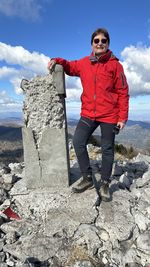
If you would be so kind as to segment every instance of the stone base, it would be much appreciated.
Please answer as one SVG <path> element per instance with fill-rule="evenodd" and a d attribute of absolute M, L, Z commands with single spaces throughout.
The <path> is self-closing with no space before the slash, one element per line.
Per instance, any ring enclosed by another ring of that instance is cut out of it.
<path fill-rule="evenodd" d="M 47 127 L 43 131 L 41 140 L 38 149 L 37 149 L 34 137 L 33 132 L 31 128 L 23 127 L 22 131 L 23 137 L 24 152 L 25 170 L 25 176 L 27 188 L 32 189 L 54 187 L 60 188 L 65 187 L 69 185 L 69 173 L 70 165 L 69 167 L 68 147 L 66 139 L 66 130 L 62 128 L 63 129 L 56 129 Z"/>

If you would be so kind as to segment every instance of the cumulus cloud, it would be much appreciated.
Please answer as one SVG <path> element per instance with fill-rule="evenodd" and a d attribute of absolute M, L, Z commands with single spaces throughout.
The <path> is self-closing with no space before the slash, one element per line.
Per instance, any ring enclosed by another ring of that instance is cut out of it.
<path fill-rule="evenodd" d="M 149 73 L 150 67 L 150 47 L 142 46 L 136 46 L 138 47 L 133 46 L 129 46 L 124 49 L 121 54 L 124 60 L 122 63 L 124 67 L 127 78 L 130 88 L 130 94 L 131 96 L 144 95 L 149 95 L 150 93 L 150 77 Z"/>
<path fill-rule="evenodd" d="M 14 68 L 10 68 L 6 66 L 2 66 L 4 67 L 0 68 L 0 79 L 7 78 L 12 77 L 10 76 L 18 75 L 18 70 L 17 70 Z"/>
<path fill-rule="evenodd" d="M 30 52 L 21 46 L 13 46 L 0 42 L 0 61 L 2 61 L 8 66 L 4 66 L 0 68 L 0 79 L 7 79 L 12 85 L 16 93 L 17 94 L 18 94 L 22 93 L 22 89 L 20 87 L 20 83 L 23 78 L 30 79 L 35 76 L 38 75 L 44 75 L 48 73 L 47 68 L 47 64 L 49 60 L 49 57 L 45 56 L 44 54 L 40 54 L 37 52 Z M 80 97 L 82 90 L 80 79 L 75 77 L 70 77 L 66 75 L 66 85 L 67 101 L 80 101 Z M 6 100 L 6 95 L 4 99 Z"/>
<path fill-rule="evenodd" d="M 32 53 L 25 49 L 21 46 L 13 46 L 0 42 L 0 60 L 4 60 L 7 64 L 11 64 L 18 65 L 29 71 L 29 70 L 38 73 L 36 74 L 46 73 L 47 65 L 49 58 L 44 55 L 45 54 L 40 54 L 37 52 L 32 52 Z"/>
<path fill-rule="evenodd" d="M 1 0 L 0 3 L 0 12 L 5 15 L 9 17 L 18 17 L 24 19 L 29 19 L 33 21 L 35 21 L 39 19 L 40 17 L 40 13 L 42 9 L 42 7 L 39 0 Z"/>
<path fill-rule="evenodd" d="M 21 94 L 22 93 L 22 89 L 20 87 L 21 79 L 18 77 L 16 76 L 11 79 L 10 80 L 10 81 L 12 84 L 15 90 L 16 94 Z"/>
<path fill-rule="evenodd" d="M 76 101 L 76 102 L 80 101 L 80 97 L 82 92 L 82 88 L 81 83 L 79 78 L 74 77 L 70 77 L 66 75 L 66 87 L 67 101 Z"/>
<path fill-rule="evenodd" d="M 1 60 L 3 65 L 0 69 L 0 80 L 6 80 L 10 82 L 16 93 L 17 94 L 18 94 L 22 93 L 22 89 L 20 87 L 20 83 L 23 77 L 24 78 L 29 79 L 35 76 L 36 75 L 44 74 L 43 75 L 48 73 L 47 68 L 47 62 L 50 59 L 43 54 L 40 54 L 36 52 L 32 52 L 32 53 L 20 46 L 15 47 L 4 43 L 0 43 L 0 62 Z M 13 98 L 8 95 L 5 89 L 1 89 L 0 94 L 0 112 L 5 111 L 15 111 L 22 110 L 22 102 L 21 100 L 17 100 Z M 2 88 L 3 84 L 3 82 L 1 86 Z"/>
<path fill-rule="evenodd" d="M 47 73 L 47 63 L 50 59 L 43 54 L 39 54 L 38 52 L 32 52 L 32 53 L 25 49 L 21 46 L 13 46 L 0 42 L 0 61 L 4 61 L 7 66 L 4 66 L 0 68 L 0 79 L 5 79 L 7 78 L 13 86 L 17 94 L 22 92 L 20 88 L 20 82 L 22 78 L 26 78 L 29 79 L 34 76 L 37 75 L 43 74 L 43 75 Z"/>
<path fill-rule="evenodd" d="M 1 90 L 3 91 L 0 91 L 0 112 L 7 111 L 5 110 L 9 111 L 10 110 L 17 111 L 22 109 L 22 102 L 18 100 L 16 100 L 10 97 L 5 90 Z"/>

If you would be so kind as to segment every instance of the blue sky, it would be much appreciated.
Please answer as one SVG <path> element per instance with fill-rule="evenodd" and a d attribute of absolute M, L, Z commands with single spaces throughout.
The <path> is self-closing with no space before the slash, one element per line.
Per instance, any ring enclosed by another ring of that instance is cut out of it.
<path fill-rule="evenodd" d="M 150 0 L 128 0 L 124 1 L 116 0 L 111 1 L 71 0 L 0 0 L 0 98 L 0 113 L 21 111 L 22 107 L 23 96 L 19 87 L 20 82 L 23 77 L 29 79 L 38 74 L 47 75 L 47 63 L 50 57 L 62 57 L 70 60 L 74 59 L 78 59 L 90 54 L 91 50 L 90 40 L 92 32 L 99 27 L 104 27 L 108 29 L 111 39 L 110 48 L 113 52 L 120 60 L 124 67 L 130 89 L 130 113 L 129 118 L 136 120 L 146 120 L 150 121 L 150 27 Z M 67 98 L 67 112 L 68 116 L 72 116 L 79 117 L 80 109 L 80 96 L 82 89 L 79 79 L 66 76 Z"/>

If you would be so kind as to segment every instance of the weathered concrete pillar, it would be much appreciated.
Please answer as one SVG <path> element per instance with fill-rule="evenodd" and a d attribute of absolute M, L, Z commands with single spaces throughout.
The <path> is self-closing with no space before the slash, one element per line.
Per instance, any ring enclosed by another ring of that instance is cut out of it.
<path fill-rule="evenodd" d="M 65 98 L 66 94 L 65 89 L 65 82 L 63 69 L 60 65 L 56 65 L 53 73 L 46 76 L 38 76 L 29 81 L 24 79 L 21 81 L 21 87 L 25 93 L 25 97 L 23 110 L 24 114 L 24 126 L 22 130 L 23 136 L 24 155 L 26 184 L 29 189 L 35 188 L 64 187 L 68 186 L 69 182 L 69 158 L 67 136 L 66 110 L 65 105 Z"/>

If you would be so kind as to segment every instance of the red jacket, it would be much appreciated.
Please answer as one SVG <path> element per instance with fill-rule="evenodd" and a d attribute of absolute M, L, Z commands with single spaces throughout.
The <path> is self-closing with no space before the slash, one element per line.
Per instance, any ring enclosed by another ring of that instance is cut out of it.
<path fill-rule="evenodd" d="M 123 68 L 116 57 L 112 53 L 109 49 L 108 52 L 100 57 L 98 61 L 93 55 L 93 52 L 90 56 L 87 56 L 79 60 L 72 61 L 68 61 L 64 59 L 60 58 L 53 58 L 57 64 L 61 64 L 63 66 L 65 73 L 71 76 L 79 76 L 81 80 L 83 91 L 81 97 L 82 104 L 81 109 L 81 116 L 83 116 L 95 120 L 103 122 L 112 123 L 123 122 L 128 119 L 128 102 L 129 98 L 128 91 L 128 87 L 125 75 L 124 74 Z"/>

